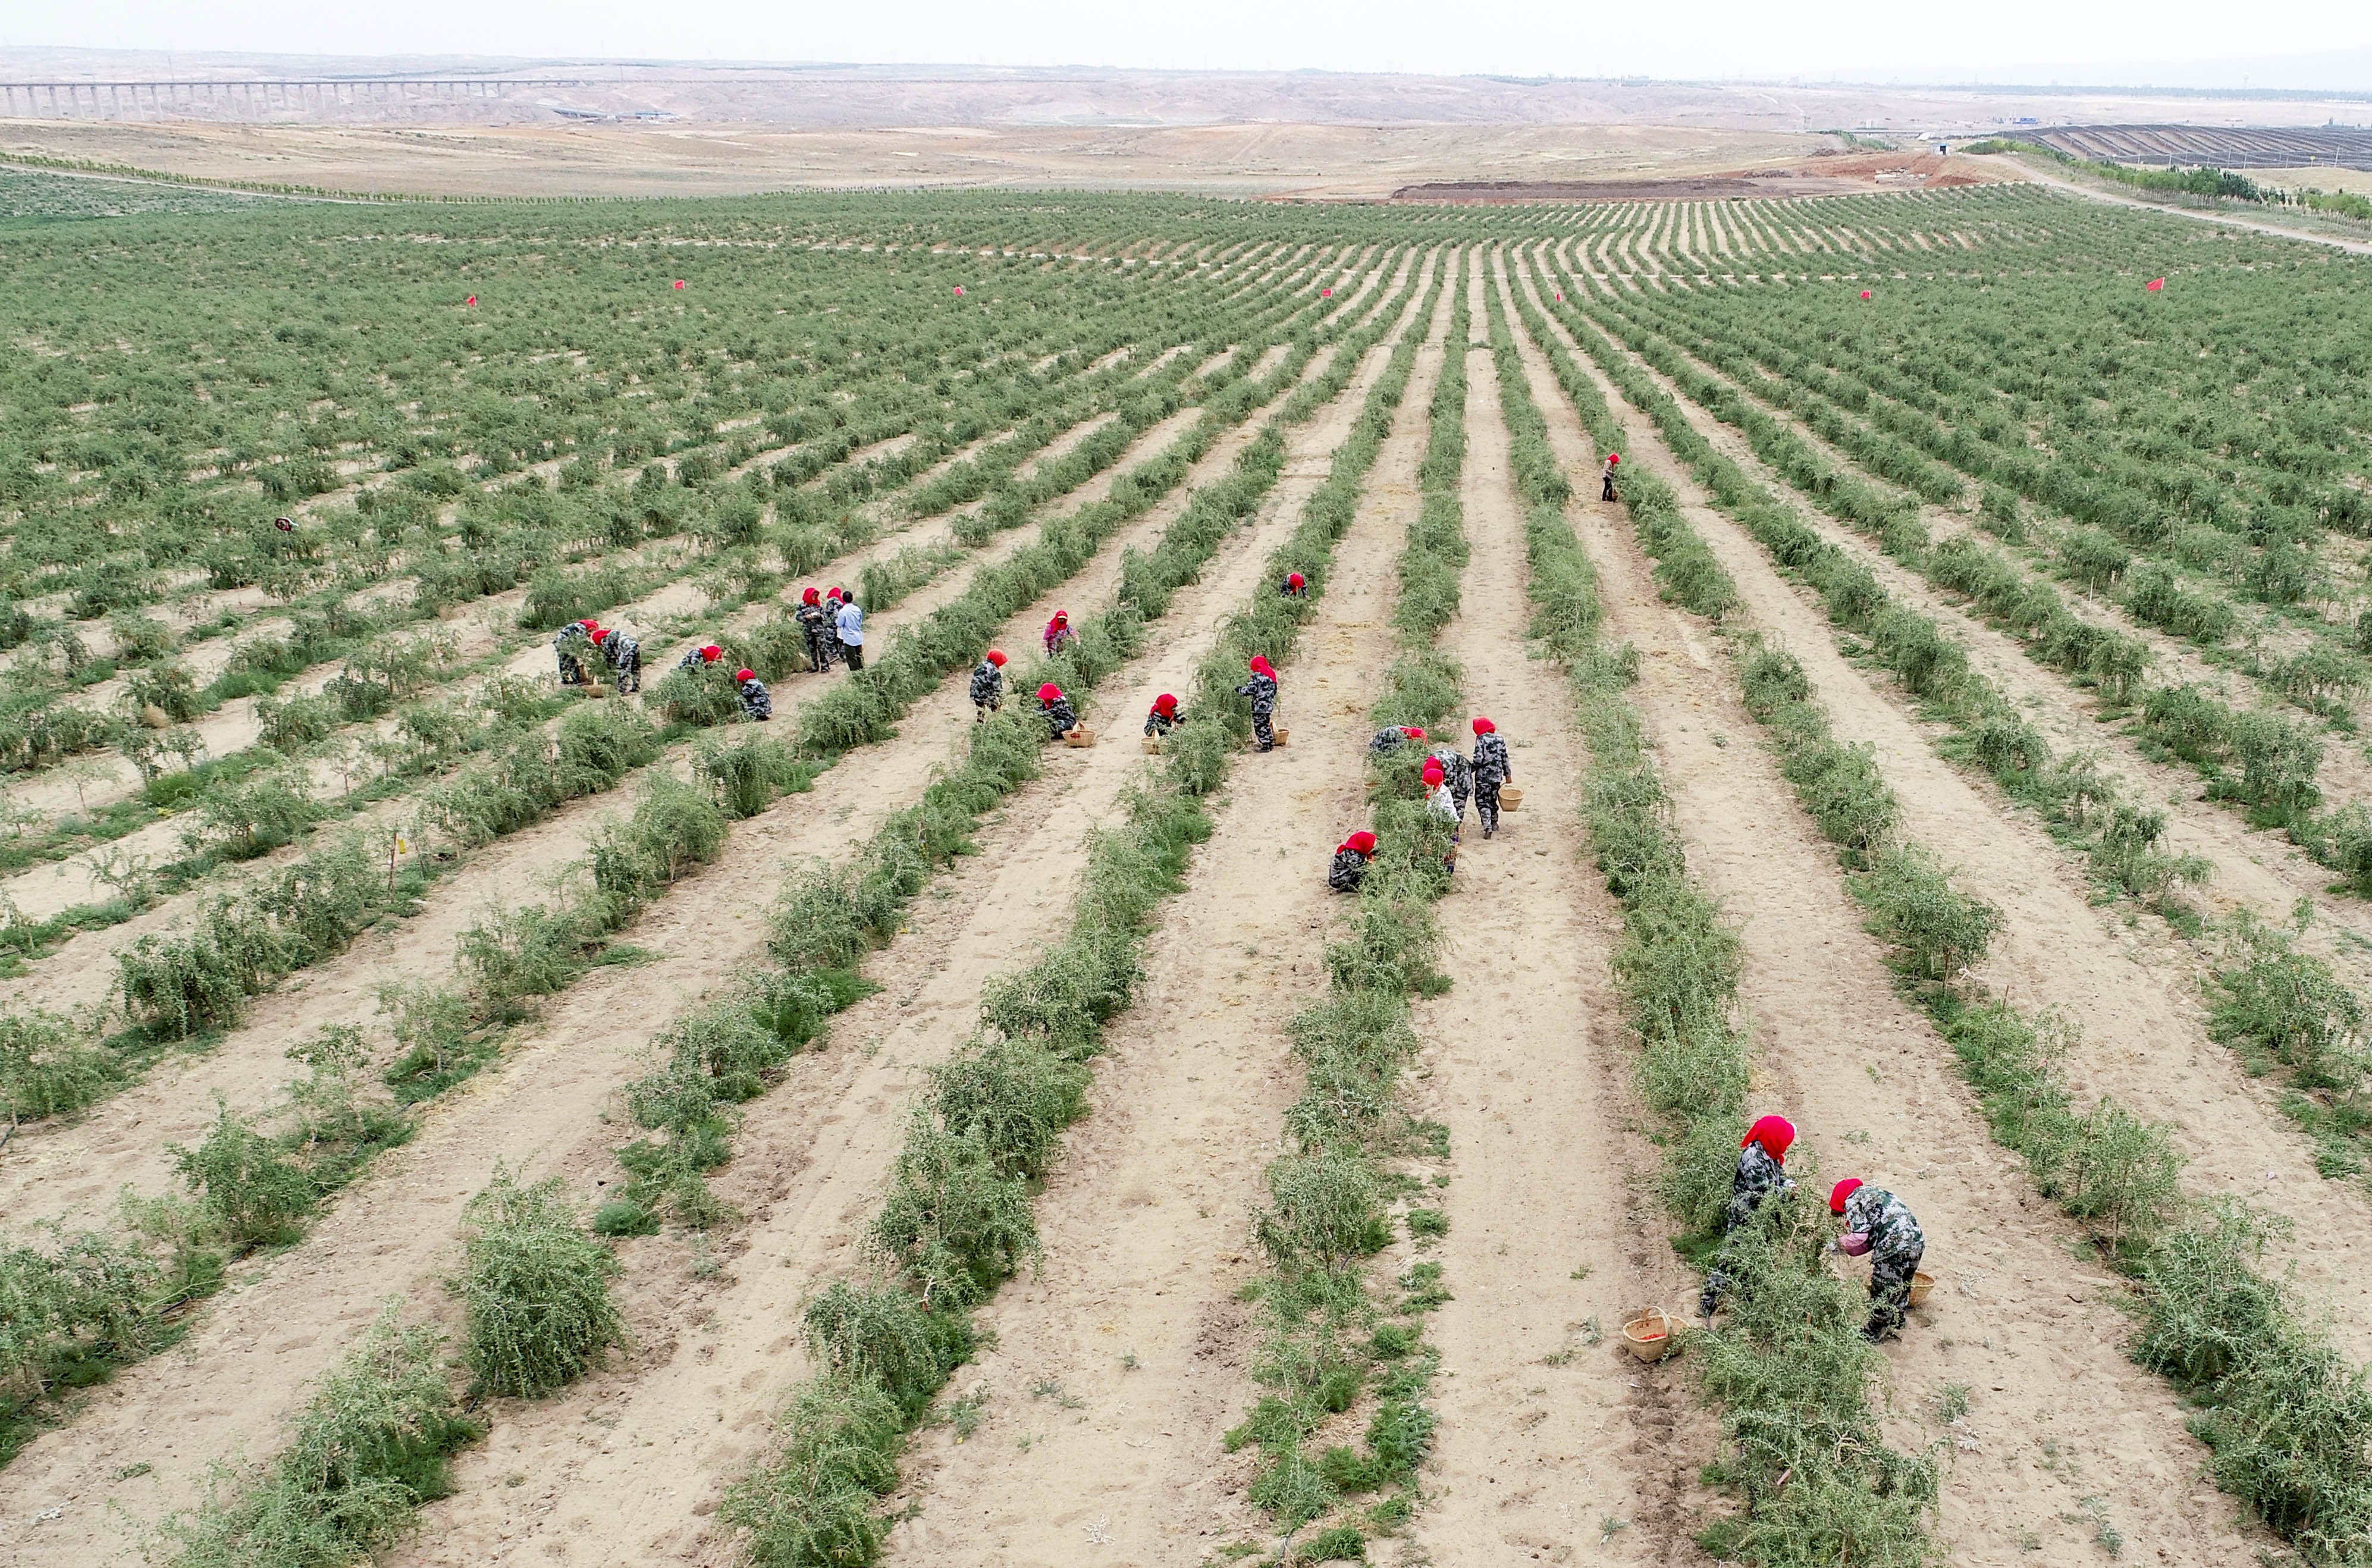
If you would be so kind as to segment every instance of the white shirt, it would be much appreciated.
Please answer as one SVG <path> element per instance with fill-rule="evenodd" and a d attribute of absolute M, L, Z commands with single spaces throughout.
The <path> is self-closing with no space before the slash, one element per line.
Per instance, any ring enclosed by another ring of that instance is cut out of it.
<path fill-rule="evenodd" d="M 838 638 L 843 645 L 861 647 L 864 642 L 862 610 L 857 604 L 851 602 L 843 605 L 836 616 L 835 626 Z"/>

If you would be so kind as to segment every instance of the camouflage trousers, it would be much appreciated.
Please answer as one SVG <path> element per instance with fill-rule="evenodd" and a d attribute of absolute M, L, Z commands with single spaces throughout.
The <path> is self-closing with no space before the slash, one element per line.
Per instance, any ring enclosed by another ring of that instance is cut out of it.
<path fill-rule="evenodd" d="M 1474 800 L 1480 824 L 1486 835 L 1495 830 L 1499 820 L 1501 782 L 1477 779 L 1474 789 Z"/>
<path fill-rule="evenodd" d="M 1872 1310 L 1863 1333 L 1874 1343 L 1897 1334 L 1903 1327 L 1914 1274 L 1924 1256 L 1924 1245 L 1912 1249 L 1892 1251 L 1873 1256 L 1873 1271 L 1869 1290 Z"/>

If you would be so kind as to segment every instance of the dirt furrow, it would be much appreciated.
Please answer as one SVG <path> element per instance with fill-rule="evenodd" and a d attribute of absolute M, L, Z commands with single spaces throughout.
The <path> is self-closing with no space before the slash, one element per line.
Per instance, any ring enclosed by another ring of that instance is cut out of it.
<path fill-rule="evenodd" d="M 2372 1201 L 2359 1186 L 2327 1180 L 2317 1172 L 2308 1144 L 2249 1078 L 2233 1054 L 2205 1039 L 2203 1001 L 2188 975 L 2153 959 L 2111 908 L 2094 907 L 2086 879 L 2027 813 L 2011 814 L 1989 787 L 1963 775 L 1934 751 L 1930 731 L 1897 703 L 1883 677 L 1864 674 L 1840 653 L 1823 613 L 1780 576 L 1751 539 L 1714 508 L 1640 416 L 1603 382 L 1610 407 L 1620 408 L 1630 439 L 1682 498 L 1688 517 L 1736 582 L 1751 619 L 1776 634 L 1801 661 L 1830 710 L 1840 740 L 1869 743 L 1901 801 L 1906 835 L 1954 858 L 1959 884 L 2000 908 L 2003 926 L 1977 978 L 2023 1006 L 2056 1007 L 2082 1031 L 2066 1062 L 2078 1099 L 2106 1094 L 2144 1118 L 2173 1123 L 2193 1191 L 2242 1198 L 2296 1221 L 2296 1234 L 2273 1250 L 2298 1262 L 2302 1284 L 2333 1309 L 2336 1342 L 2357 1363 L 2372 1353 L 2372 1286 L 2360 1263 L 2372 1248 Z"/>
<path fill-rule="evenodd" d="M 1638 1182 L 1655 1167 L 1628 1086 L 1629 1048 L 1607 966 L 1621 912 L 1577 848 L 1574 816 L 1585 758 L 1557 668 L 1527 657 L 1524 534 L 1490 354 L 1479 349 L 1470 357 L 1465 502 L 1471 553 L 1460 612 L 1441 645 L 1461 665 L 1470 712 L 1489 714 L 1509 742 L 1525 803 L 1488 842 L 1470 822 L 1459 857 L 1459 889 L 1442 909 L 1451 993 L 1413 1007 L 1424 1051 L 1416 1111 L 1449 1127 L 1451 1229 L 1440 1250 L 1454 1299 L 1437 1311 L 1430 1336 L 1443 1352 L 1445 1375 L 1435 1384 L 1440 1425 L 1413 1538 L 1442 1568 L 1579 1554 L 1610 1563 L 1684 1562 L 1695 1555 L 1685 1535 L 1691 1479 L 1714 1445 L 1678 1362 L 1645 1367 L 1620 1347 L 1619 1327 L 1633 1307 L 1680 1303 L 1692 1284 Z M 1610 1517 L 1632 1527 L 1608 1536 L 1599 1524 Z"/>
<path fill-rule="evenodd" d="M 975 1028 L 982 983 L 1027 957 L 1030 944 L 1060 936 L 1089 827 L 1106 817 L 1143 763 L 1135 720 L 1159 691 L 1182 691 L 1227 610 L 1254 590 L 1268 552 L 1290 532 L 1389 354 L 1380 344 L 1334 403 L 1290 438 L 1286 469 L 1257 520 L 1202 583 L 1181 593 L 1137 663 L 1109 690 L 1103 740 L 1090 751 L 1050 750 L 1046 774 L 1007 805 L 982 855 L 915 912 L 913 935 L 866 967 L 884 990 L 835 1020 L 832 1051 L 751 1109 L 733 1164 L 716 1184 L 750 1219 L 731 1239 L 732 1269 L 705 1288 L 636 1266 L 629 1295 L 638 1324 L 658 1321 L 633 1359 L 590 1380 L 580 1392 L 541 1407 L 506 1407 L 491 1440 L 461 1461 L 459 1495 L 431 1509 L 418 1544 L 393 1560 L 400 1564 L 612 1561 L 616 1551 L 720 1562 L 731 1554 L 705 1526 L 720 1481 L 746 1466 L 785 1386 L 802 1373 L 796 1315 L 805 1295 L 857 1263 L 863 1226 L 904 1135 L 903 1109 L 926 1065 L 943 1059 Z M 501 1478 L 520 1470 L 535 1475 L 532 1487 L 513 1490 Z"/>
<path fill-rule="evenodd" d="M 1762 1051 L 1755 1105 L 1786 1112 L 1802 1131 L 1792 1163 L 1807 1187 L 1856 1174 L 1898 1192 L 1927 1229 L 1928 1268 L 1945 1282 L 1903 1338 L 1888 1345 L 1896 1445 L 1915 1447 L 1936 1437 L 1931 1412 L 1948 1386 L 1970 1390 L 1970 1413 L 1951 1428 L 1937 1532 L 1959 1558 L 1986 1562 L 2098 1561 L 2080 1500 L 2097 1495 L 2137 1557 L 2205 1566 L 2247 1562 L 2263 1536 L 2233 1524 L 2228 1504 L 2199 1473 L 2206 1451 L 2184 1431 L 2179 1401 L 2122 1355 L 2125 1318 L 2110 1305 L 2108 1272 L 2069 1263 L 2078 1235 L 2030 1186 L 2019 1163 L 1995 1146 L 1928 1021 L 1897 996 L 1878 947 L 1842 884 L 1832 854 L 1799 809 L 1738 698 L 1732 671 L 1709 630 L 1657 600 L 1648 563 L 1616 508 L 1591 502 L 1582 534 L 1600 572 L 1610 637 L 1635 642 L 1645 657 L 1636 692 L 1694 874 L 1742 924 L 1747 961 L 1738 994 Z M 1802 658 L 1844 733 L 1854 693 L 1874 700 L 1849 666 L 1814 663 L 1827 641 L 1763 610 L 1738 562 L 1725 558 L 1765 625 Z M 1529 342 L 1524 360 L 1563 465 L 1576 476 L 1591 470 L 1597 455 Z M 1680 485 L 1687 480 L 1640 420 L 1625 419 L 1626 455 Z M 1935 840 L 1991 854 L 1982 823 Z M 1896 736 L 1879 752 L 1906 798 L 1919 784 L 1895 772 L 1896 751 L 1913 748 Z M 1690 518 L 1711 536 L 1707 508 L 1691 505 Z"/>
<path fill-rule="evenodd" d="M 1232 1291 L 1255 1272 L 1244 1222 L 1296 1083 L 1282 1026 L 1300 999 L 1324 986 L 1319 957 L 1331 908 L 1321 869 L 1330 832 L 1346 831 L 1359 809 L 1369 678 L 1388 658 L 1393 558 L 1409 513 L 1449 301 L 1445 291 L 1331 585 L 1295 662 L 1284 668 L 1285 749 L 1245 760 L 1182 895 L 1147 950 L 1148 981 L 1131 1016 L 1110 1030 L 1094 1091 L 1095 1113 L 1067 1134 L 1064 1159 L 1038 1206 L 1048 1254 L 1043 1273 L 1015 1280 L 980 1316 L 998 1342 L 959 1382 L 989 1390 L 980 1433 L 959 1446 L 944 1432 L 919 1437 L 911 1487 L 922 1512 L 891 1537 L 892 1562 L 1072 1563 L 1094 1536 L 1099 1563 L 1195 1562 L 1233 1532 L 1241 1502 L 1225 1476 L 1217 1435 L 1241 1413 L 1250 1329 Z M 1061 1394 L 1030 1395 L 1050 1378 Z"/>

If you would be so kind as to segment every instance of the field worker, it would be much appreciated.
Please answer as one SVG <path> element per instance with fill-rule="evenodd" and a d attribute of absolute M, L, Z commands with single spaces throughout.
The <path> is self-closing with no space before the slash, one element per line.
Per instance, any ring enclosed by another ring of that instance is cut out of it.
<path fill-rule="evenodd" d="M 590 633 L 595 629 L 591 621 L 575 621 L 564 625 L 554 637 L 552 645 L 556 655 L 560 685 L 564 686 L 587 683 L 586 667 L 597 652 Z"/>
<path fill-rule="evenodd" d="M 1704 1285 L 1699 1307 L 1700 1316 L 1709 1322 L 1731 1282 L 1727 1237 L 1751 1221 L 1766 1196 L 1792 1192 L 1795 1183 L 1785 1174 L 1784 1159 L 1796 1134 L 1792 1123 L 1781 1116 L 1766 1115 L 1755 1121 L 1744 1137 L 1725 1215 L 1725 1247 Z"/>
<path fill-rule="evenodd" d="M 837 649 L 828 616 L 822 608 L 820 591 L 813 586 L 804 589 L 801 604 L 793 616 L 802 632 L 811 671 L 820 673 L 828 670 Z"/>
<path fill-rule="evenodd" d="M 1298 572 L 1292 572 L 1286 576 L 1280 589 L 1282 597 L 1296 598 L 1306 598 L 1309 596 L 1305 575 Z"/>
<path fill-rule="evenodd" d="M 1829 1198 L 1831 1213 L 1843 1216 L 1846 1232 L 1832 1244 L 1833 1249 L 1850 1256 L 1869 1256 L 1874 1266 L 1868 1292 L 1873 1307 L 1863 1335 L 1874 1344 L 1896 1334 L 1902 1328 L 1916 1270 L 1924 1256 L 1924 1234 L 1906 1207 L 1892 1193 L 1851 1177 L 1837 1183 Z"/>
<path fill-rule="evenodd" d="M 1144 735 L 1157 738 L 1165 738 L 1183 721 L 1179 710 L 1177 698 L 1173 694 L 1164 693 L 1156 698 L 1144 726 Z"/>
<path fill-rule="evenodd" d="M 717 664 L 722 659 L 722 648 L 716 645 L 711 644 L 690 648 L 679 662 L 678 669 L 685 669 Z"/>
<path fill-rule="evenodd" d="M 1614 482 L 1620 460 L 1619 454 L 1609 453 L 1601 468 L 1601 502 L 1613 502 L 1619 500 Z"/>
<path fill-rule="evenodd" d="M 1330 887 L 1337 892 L 1357 892 L 1376 849 L 1377 842 L 1373 832 L 1364 830 L 1354 833 L 1339 846 L 1332 858 L 1328 877 Z"/>
<path fill-rule="evenodd" d="M 1474 773 L 1471 762 L 1451 742 L 1446 741 L 1434 746 L 1429 757 L 1441 764 L 1461 821 L 1468 799 L 1473 791 Z"/>
<path fill-rule="evenodd" d="M 865 638 L 862 610 L 853 596 L 847 596 L 836 614 L 834 624 L 837 640 L 844 653 L 848 668 L 852 672 L 863 669 L 863 648 Z"/>
<path fill-rule="evenodd" d="M 1376 755 L 1387 755 L 1407 741 L 1424 739 L 1426 732 L 1420 726 L 1388 726 L 1376 733 L 1369 742 L 1369 751 Z"/>
<path fill-rule="evenodd" d="M 1456 804 L 1447 782 L 1445 770 L 1437 760 L 1428 758 L 1422 772 L 1426 794 L 1425 807 L 1427 815 L 1436 818 L 1449 826 L 1452 847 L 1445 859 L 1446 867 L 1454 871 L 1456 852 L 1463 815 Z"/>
<path fill-rule="evenodd" d="M 1060 739 L 1076 726 L 1076 718 L 1072 707 L 1056 684 L 1048 681 L 1039 689 L 1038 696 L 1041 703 L 1041 714 L 1050 724 L 1051 738 Z"/>
<path fill-rule="evenodd" d="M 736 671 L 736 679 L 745 718 L 759 722 L 768 722 L 772 716 L 771 694 L 764 683 L 758 679 L 751 669 L 745 668 Z"/>
<path fill-rule="evenodd" d="M 975 723 L 983 722 L 988 714 L 1001 708 L 1003 671 L 1007 657 L 1000 650 L 990 648 L 971 675 L 970 694 L 975 705 Z"/>
<path fill-rule="evenodd" d="M 622 632 L 603 628 L 593 633 L 593 642 L 605 657 L 614 676 L 617 690 L 621 695 L 638 691 L 640 680 L 640 646 L 636 640 Z"/>
<path fill-rule="evenodd" d="M 1513 781 L 1511 763 L 1506 740 L 1495 733 L 1495 724 L 1486 716 L 1476 715 L 1471 723 L 1475 737 L 1471 762 L 1473 776 L 1475 803 L 1484 839 L 1492 838 L 1499 820 L 1501 785 Z"/>
<path fill-rule="evenodd" d="M 1236 694 L 1250 698 L 1253 730 L 1259 751 L 1266 752 L 1273 749 L 1273 720 L 1279 690 L 1278 679 L 1265 656 L 1256 655 L 1249 661 L 1250 679 L 1236 690 Z"/>
<path fill-rule="evenodd" d="M 838 661 L 844 659 L 845 650 L 837 637 L 837 616 L 846 597 L 842 588 L 835 586 L 826 589 L 821 605 L 825 620 L 825 633 L 828 640 L 827 655 L 830 660 Z"/>
<path fill-rule="evenodd" d="M 1058 610 L 1043 630 L 1041 640 L 1045 655 L 1051 658 L 1066 646 L 1077 641 L 1077 633 L 1070 627 L 1066 610 Z"/>

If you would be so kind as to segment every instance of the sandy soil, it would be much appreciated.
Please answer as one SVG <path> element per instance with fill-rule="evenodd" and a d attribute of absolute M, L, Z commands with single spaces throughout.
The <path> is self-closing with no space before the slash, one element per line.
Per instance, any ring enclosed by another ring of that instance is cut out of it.
<path fill-rule="evenodd" d="M 1587 503 L 1583 535 L 1600 569 L 1611 638 L 1634 641 L 1645 657 L 1637 697 L 1694 871 L 1742 924 L 1748 953 L 1740 1002 L 1762 1051 L 1757 1103 L 1785 1109 L 1803 1132 L 1791 1163 L 1799 1181 L 1860 1173 L 1901 1194 L 1930 1235 L 1929 1268 L 1946 1283 L 1906 1336 L 1888 1346 L 1896 1442 L 1916 1446 L 1933 1437 L 1932 1400 L 1948 1382 L 1972 1388 L 1972 1411 L 1953 1430 L 1938 1531 L 1961 1561 L 2076 1565 L 2099 1561 L 2088 1526 L 2068 1523 L 2081 1496 L 2100 1495 L 2136 1559 L 2207 1565 L 2247 1562 L 2261 1536 L 2234 1527 L 2229 1504 L 2197 1472 L 2205 1452 L 2181 1427 L 2182 1410 L 2164 1385 L 2127 1362 L 2109 1275 L 2068 1260 L 2076 1233 L 2029 1186 L 2017 1160 L 1994 1146 L 1933 1029 L 1895 996 L 1878 949 L 1840 882 L 1832 854 L 1800 811 L 1738 697 L 1733 672 L 1709 629 L 1657 599 L 1649 568 L 1616 508 Z M 1862 710 L 1883 706 L 1769 570 L 1717 544 L 1759 622 L 1802 658 L 1845 736 L 1860 737 Z M 1587 473 L 1597 456 L 1529 343 L 1526 366 L 1567 472 Z M 1941 790 L 1901 764 L 1926 748 L 1890 735 L 1878 750 L 1907 807 Z M 1626 421 L 1626 457 L 1681 487 L 1688 479 L 1641 422 Z M 1911 830 L 1993 865 L 2009 850 L 1996 830 L 1937 838 L 1912 808 Z M 1713 539 L 1718 518 L 1685 488 L 1689 519 Z M 2056 939 L 2081 951 L 2103 946 L 2090 934 L 2063 924 Z"/>
<path fill-rule="evenodd" d="M 2352 1360 L 2372 1352 L 2372 1295 L 2359 1260 L 2372 1246 L 2372 1201 L 2361 1186 L 2325 1180 L 2315 1169 L 2311 1146 L 2228 1051 L 2206 1040 L 2194 967 L 2156 959 L 2112 910 L 2093 907 L 2085 877 L 2026 814 L 2012 815 L 1989 784 L 1960 773 L 1933 750 L 1935 730 L 1915 719 L 1882 676 L 1866 676 L 1843 658 L 1810 596 L 1784 583 L 1751 538 L 1708 506 L 1697 522 L 1708 543 L 1737 581 L 1753 620 L 1777 633 L 1802 662 L 1829 705 L 1839 738 L 1871 743 L 1902 802 L 1906 835 L 1936 848 L 1959 866 L 1957 880 L 2003 911 L 2003 928 L 1977 978 L 2026 1006 L 2056 1006 L 2083 1028 L 2067 1065 L 2079 1098 L 2105 1093 L 2145 1119 L 2173 1123 L 2192 1191 L 2237 1196 L 2297 1221 L 2297 1236 L 2271 1252 L 2297 1259 L 2301 1283 L 2335 1314 L 2334 1337 Z M 1633 442 L 1660 452 L 1643 419 L 1625 414 Z M 1673 482 L 1692 502 L 1702 494 L 1683 473 Z"/>
<path fill-rule="evenodd" d="M 1047 773 L 1007 805 L 991 846 L 918 915 L 916 936 L 867 968 L 885 990 L 835 1021 L 833 1054 L 755 1107 L 722 1191 L 748 1211 L 751 1224 L 732 1239 L 737 1269 L 688 1318 L 682 1309 L 634 1364 L 539 1409 L 508 1410 L 490 1442 L 463 1459 L 461 1495 L 431 1510 L 419 1544 L 396 1562 L 471 1565 L 494 1561 L 605 1562 L 621 1518 L 644 1555 L 725 1561 L 727 1545 L 705 1535 L 717 1485 L 747 1465 L 786 1383 L 803 1371 L 793 1322 L 798 1301 L 857 1262 L 855 1246 L 905 1132 L 902 1110 L 926 1065 L 944 1058 L 975 1028 L 980 986 L 1063 932 L 1088 827 L 1110 814 L 1120 791 L 1145 765 L 1131 720 L 1158 691 L 1181 688 L 1227 609 L 1254 589 L 1268 552 L 1289 532 L 1387 356 L 1378 347 L 1337 401 L 1291 438 L 1286 474 L 1247 533 L 1202 583 L 1181 594 L 1138 660 L 1107 695 L 1106 741 L 1086 752 L 1051 751 Z M 1102 579 L 1064 590 L 1074 600 L 1099 598 L 1115 585 L 1118 550 L 1099 567 Z M 674 1277 L 640 1278 L 634 1293 L 680 1294 Z M 1227 471 L 1233 450 L 1198 465 L 1197 482 Z M 511 1469 L 531 1469 L 536 1484 L 516 1491 L 497 1481 Z M 707 1330 L 691 1354 L 681 1353 L 689 1324 Z M 645 1446 L 610 1442 L 610 1432 L 634 1433 Z"/>

